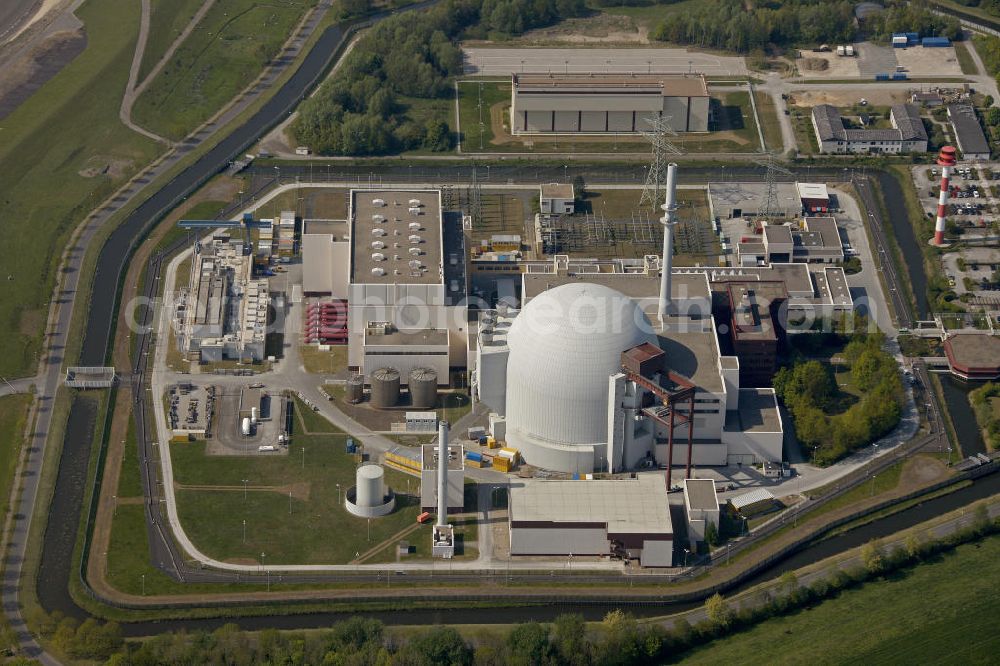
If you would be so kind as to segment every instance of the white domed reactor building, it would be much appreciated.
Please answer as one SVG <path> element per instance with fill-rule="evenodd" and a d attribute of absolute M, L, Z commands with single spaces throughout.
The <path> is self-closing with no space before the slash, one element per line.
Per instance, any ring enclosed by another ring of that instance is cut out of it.
<path fill-rule="evenodd" d="M 592 470 L 596 456 L 602 455 L 608 438 L 608 418 L 609 378 L 620 371 L 622 352 L 645 342 L 656 342 L 652 324 L 637 303 L 620 292 L 599 284 L 578 283 L 559 286 L 538 296 L 514 319 L 507 337 L 509 356 L 507 363 L 506 440 L 509 446 L 519 449 L 526 460 L 539 467 L 564 471 Z"/>
<path fill-rule="evenodd" d="M 523 310 L 500 309 L 482 313 L 474 351 L 473 398 L 491 408 L 491 434 L 520 452 L 527 465 L 572 474 L 664 467 L 703 465 L 749 464 L 782 460 L 783 428 L 773 389 L 740 388 L 738 358 L 721 354 L 711 310 L 711 291 L 704 273 L 673 274 L 668 316 L 658 317 L 660 280 L 658 265 L 639 270 L 604 273 L 574 272 L 556 261 L 549 272 L 539 266 L 521 275 Z"/>

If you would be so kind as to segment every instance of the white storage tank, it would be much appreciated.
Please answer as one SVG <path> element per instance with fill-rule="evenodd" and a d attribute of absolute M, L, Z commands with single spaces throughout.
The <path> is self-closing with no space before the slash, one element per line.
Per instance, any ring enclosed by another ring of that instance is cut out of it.
<path fill-rule="evenodd" d="M 368 464 L 358 467 L 356 474 L 356 502 L 358 506 L 367 508 L 382 505 L 384 496 L 384 471 L 382 467 L 376 464 Z"/>
<path fill-rule="evenodd" d="M 241 431 L 243 436 L 250 436 L 251 432 L 251 419 L 248 417 L 243 417 L 241 425 Z"/>

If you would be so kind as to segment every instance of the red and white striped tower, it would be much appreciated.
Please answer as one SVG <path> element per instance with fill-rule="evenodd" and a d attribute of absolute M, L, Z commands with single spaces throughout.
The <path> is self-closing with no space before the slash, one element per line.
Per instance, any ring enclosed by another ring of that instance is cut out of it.
<path fill-rule="evenodd" d="M 950 185 L 949 181 L 952 167 L 956 165 L 956 149 L 951 146 L 943 146 L 939 152 L 937 164 L 942 167 L 942 174 L 938 207 L 933 244 L 939 246 L 944 245 L 944 236 L 946 220 L 946 213 L 950 190 Z"/>

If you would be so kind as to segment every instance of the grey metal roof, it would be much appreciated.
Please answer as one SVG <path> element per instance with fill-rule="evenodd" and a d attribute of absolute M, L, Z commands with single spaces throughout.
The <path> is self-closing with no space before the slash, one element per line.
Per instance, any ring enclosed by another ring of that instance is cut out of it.
<path fill-rule="evenodd" d="M 863 141 L 901 141 L 901 132 L 896 129 L 844 129 L 845 140 L 862 142 Z"/>
<path fill-rule="evenodd" d="M 972 106 L 968 104 L 949 104 L 948 109 L 948 115 L 955 130 L 956 139 L 962 154 L 990 154 L 990 148 Z"/>
<path fill-rule="evenodd" d="M 814 125 L 817 129 L 821 141 L 825 141 L 846 140 L 846 132 L 840 114 L 836 107 L 826 104 L 822 104 L 813 107 L 812 113 Z"/>
<path fill-rule="evenodd" d="M 890 113 L 893 123 L 900 132 L 902 140 L 906 141 L 923 140 L 927 140 L 927 134 L 918 110 L 914 105 L 908 104 L 892 105 Z"/>

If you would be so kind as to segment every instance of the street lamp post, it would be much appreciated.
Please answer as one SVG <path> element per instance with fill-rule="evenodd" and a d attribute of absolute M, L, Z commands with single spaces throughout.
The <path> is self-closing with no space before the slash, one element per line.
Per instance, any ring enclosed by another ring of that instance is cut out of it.
<path fill-rule="evenodd" d="M 246 519 L 243 519 L 242 524 L 242 543 L 245 544 L 246 542 Z"/>
<path fill-rule="evenodd" d="M 244 479 L 242 480 L 244 487 L 244 502 L 246 502 L 247 498 L 247 485 L 249 480 L 248 479 Z"/>
<path fill-rule="evenodd" d="M 690 552 L 691 551 L 687 548 L 683 548 L 685 554 L 684 557 L 684 564 L 685 568 L 687 567 L 688 563 L 688 556 Z"/>
<path fill-rule="evenodd" d="M 142 595 L 145 596 L 145 575 L 144 572 L 141 576 Z"/>
<path fill-rule="evenodd" d="M 336 486 L 338 497 L 338 505 L 340 504 L 341 500 L 340 488 L 340 484 L 338 483 L 337 482 Z"/>

